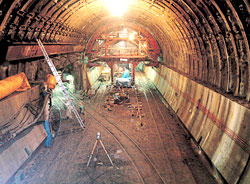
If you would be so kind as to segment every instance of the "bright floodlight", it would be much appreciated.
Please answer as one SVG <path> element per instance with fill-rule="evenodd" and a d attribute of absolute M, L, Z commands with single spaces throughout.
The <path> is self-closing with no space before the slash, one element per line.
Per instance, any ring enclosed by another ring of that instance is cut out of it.
<path fill-rule="evenodd" d="M 103 0 L 105 1 L 108 8 L 112 15 L 113 16 L 119 16 L 119 17 L 123 15 L 128 9 L 129 1 L 127 0 Z"/>
<path fill-rule="evenodd" d="M 123 33 L 127 33 L 127 28 L 124 28 L 123 31 Z"/>
<path fill-rule="evenodd" d="M 135 34 L 131 33 L 129 35 L 129 40 L 134 40 L 134 35 Z"/>

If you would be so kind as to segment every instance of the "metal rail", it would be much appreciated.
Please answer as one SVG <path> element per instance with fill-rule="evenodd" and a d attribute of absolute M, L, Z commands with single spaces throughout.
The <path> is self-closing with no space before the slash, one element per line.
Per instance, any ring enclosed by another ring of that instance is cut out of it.
<path fill-rule="evenodd" d="M 139 117 L 140 122 L 141 126 L 143 123 L 142 122 L 142 118 L 140 106 L 141 106 L 138 98 L 138 93 L 137 89 L 135 89 L 135 93 L 137 105 L 137 117 Z"/>
<path fill-rule="evenodd" d="M 129 159 L 134 167 L 136 171 L 140 181 L 141 181 L 141 183 L 145 184 L 145 182 L 135 163 L 134 159 L 132 157 L 128 152 L 124 145 L 120 142 L 119 138 L 114 135 L 114 133 L 111 133 L 113 132 L 109 130 L 102 122 L 103 121 L 99 121 L 96 117 L 96 116 L 91 113 L 87 110 L 85 110 L 89 112 L 87 113 L 94 118 L 98 124 L 102 126 L 106 132 L 108 132 L 115 140 L 120 146 L 123 150 L 128 156 Z M 94 110 L 93 108 L 92 110 Z"/>
<path fill-rule="evenodd" d="M 129 159 L 134 167 L 136 171 L 140 181 L 144 184 L 145 183 L 141 174 L 136 166 L 135 162 L 134 161 L 131 156 L 123 145 L 115 135 L 100 121 L 95 118 L 97 117 L 88 112 L 88 114 L 94 118 L 98 124 L 102 126 L 106 131 L 107 132 L 111 135 L 124 151 L 127 155 Z M 103 96 L 106 91 L 105 89 L 102 93 L 101 98 L 102 99 L 99 99 L 95 107 L 95 109 L 90 106 L 89 108 L 91 108 L 91 109 L 96 111 L 97 113 L 96 109 L 97 110 L 101 100 L 102 100 Z M 102 83 L 103 82 L 101 82 L 98 87 L 97 90 L 99 90 Z M 94 97 L 95 100 L 97 96 L 97 95 L 97 91 Z M 94 99 L 91 104 L 89 105 L 93 105 Z"/>
<path fill-rule="evenodd" d="M 171 138 L 179 151 L 181 154 L 181 151 L 178 144 L 177 143 L 175 138 L 165 118 L 160 108 L 150 87 L 149 88 L 147 83 L 146 85 L 145 85 L 152 97 L 154 101 L 158 111 L 161 116 L 161 117 L 164 122 L 164 124 L 168 131 L 168 133 L 171 137 Z M 146 97 L 148 105 L 149 106 L 152 117 L 154 119 L 155 125 L 157 128 L 158 134 L 159 132 L 159 136 L 160 138 L 160 134 L 159 129 L 155 121 L 150 105 L 148 100 L 147 97 Z M 191 171 L 189 170 L 191 175 L 193 178 L 196 183 L 195 177 L 193 177 L 193 175 Z M 164 152 L 167 156 L 166 150 L 164 148 L 164 144 L 163 146 L 162 144 Z M 172 167 L 172 171 L 174 175 L 174 171 Z M 143 75 L 142 72 L 141 73 L 140 71 L 141 75 Z M 146 93 L 143 94 L 146 96 Z M 163 144 L 163 141 L 161 141 L 162 143 Z M 146 79 L 147 81 L 149 80 L 147 79 Z"/>
<path fill-rule="evenodd" d="M 144 86 L 140 80 L 137 80 L 140 84 L 143 89 L 143 91 L 148 107 L 151 116 L 155 126 L 157 130 L 158 136 L 160 140 L 162 148 L 162 149 L 164 152 L 165 158 L 167 161 L 167 162 L 171 163 L 169 159 L 168 158 L 166 151 L 164 148 L 164 144 L 162 139 L 161 136 L 159 129 L 156 122 L 155 118 L 153 114 L 152 109 L 149 102 L 146 92 L 143 86 Z M 171 166 L 170 171 L 174 177 L 175 179 L 175 181 L 173 182 L 177 183 L 177 179 L 173 169 Z M 172 136 L 171 138 L 173 139 Z"/>
<path fill-rule="evenodd" d="M 98 124 L 99 124 L 114 138 L 127 154 L 128 155 L 138 174 L 142 183 L 145 183 L 145 181 L 137 167 L 135 163 L 135 161 L 126 149 L 126 147 L 122 144 L 117 136 L 113 133 L 112 129 L 114 129 L 119 132 L 119 136 L 122 135 L 129 141 L 126 142 L 129 142 L 133 144 L 146 159 L 148 162 L 152 167 L 161 183 L 165 183 L 160 173 L 153 162 L 147 154 L 143 150 L 126 132 L 121 129 L 113 122 L 108 119 L 102 114 L 97 111 L 95 109 L 88 105 L 86 105 L 86 110 L 88 113 L 90 115 L 96 120 Z M 103 120 L 105 120 L 108 124 L 105 125 Z M 98 119 L 98 116 L 101 117 L 102 121 Z M 111 126 L 111 127 L 109 126 L 110 124 Z M 95 116 L 94 114 L 95 112 Z M 93 112 L 90 112 L 91 111 Z"/>

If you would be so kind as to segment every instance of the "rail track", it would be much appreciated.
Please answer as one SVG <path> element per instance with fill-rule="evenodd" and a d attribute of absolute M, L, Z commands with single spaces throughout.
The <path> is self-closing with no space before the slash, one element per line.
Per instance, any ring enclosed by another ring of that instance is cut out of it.
<path fill-rule="evenodd" d="M 112 112 L 100 108 L 105 96 L 108 94 L 108 88 L 100 83 L 95 95 L 90 103 L 83 101 L 87 115 L 86 127 L 83 132 L 75 133 L 71 132 L 67 135 L 60 135 L 54 148 L 54 153 L 47 152 L 48 161 L 44 163 L 39 160 L 40 168 L 34 164 L 33 168 L 44 175 L 49 177 L 40 178 L 40 174 L 32 178 L 33 183 L 37 180 L 41 180 L 41 183 L 70 183 L 73 181 L 83 181 L 87 183 L 96 183 L 100 178 L 109 181 L 109 177 L 116 173 L 124 178 L 123 171 L 131 170 L 128 179 L 134 183 L 173 183 L 178 184 L 185 183 L 214 183 L 209 180 L 206 182 L 198 182 L 203 180 L 196 180 L 195 177 L 188 168 L 187 163 L 183 163 L 182 150 L 179 145 L 180 141 L 174 139 L 177 137 L 172 133 L 179 130 L 173 127 L 169 121 L 167 113 L 161 109 L 166 106 L 162 103 L 156 88 L 145 78 L 143 74 L 138 74 L 137 78 L 136 90 L 127 89 L 136 111 L 136 107 L 139 112 L 141 103 L 143 113 L 146 113 L 145 117 L 133 116 L 130 117 L 130 113 L 128 109 L 131 104 L 114 105 Z M 97 162 L 86 169 L 86 159 L 89 154 L 84 148 L 91 147 L 92 143 L 85 141 L 88 139 L 92 141 L 93 137 L 97 130 L 104 133 L 108 140 L 105 145 L 112 148 L 111 154 L 115 150 L 122 150 L 124 154 L 121 154 L 120 160 L 113 160 L 115 168 L 105 167 L 100 167 L 96 173 Z M 79 98 L 73 94 L 71 94 L 75 104 L 79 106 Z M 80 179 L 74 174 L 81 172 Z M 127 166 L 119 164 L 122 162 L 130 164 Z M 65 120 L 69 127 L 71 120 Z M 143 127 L 139 125 L 137 120 L 143 123 Z M 125 177 L 123 181 L 128 181 Z M 136 119 L 135 122 L 130 119 Z"/>
<path fill-rule="evenodd" d="M 118 125 L 101 113 L 96 111 L 102 100 L 105 92 L 105 89 L 98 95 L 102 98 L 97 102 L 96 106 L 88 106 L 86 109 L 89 115 L 96 120 L 97 124 L 101 125 L 114 139 L 121 147 L 127 155 L 137 173 L 139 181 L 142 183 L 198 183 L 203 180 L 197 179 L 189 167 L 187 163 L 182 164 L 186 159 L 182 156 L 183 152 L 180 142 L 176 142 L 176 137 L 172 132 L 174 128 L 170 125 L 171 123 L 166 119 L 162 110 L 158 103 L 163 99 L 158 99 L 159 95 L 158 92 L 156 95 L 157 90 L 153 84 L 145 78 L 145 77 L 141 72 L 137 78 L 138 84 L 136 84 L 142 88 L 141 92 L 144 94 L 145 100 L 149 110 L 149 113 L 153 121 L 154 126 L 157 131 L 158 139 L 161 146 L 160 152 L 164 153 L 164 158 L 168 164 L 168 174 L 172 176 L 171 181 L 168 181 L 168 177 L 165 178 L 162 174 L 165 170 L 159 170 L 160 166 L 155 159 L 156 158 L 150 156 L 151 152 L 145 149 L 127 133 L 125 129 L 121 129 Z M 142 158 L 145 158 L 147 164 L 150 165 L 151 170 L 150 174 L 154 176 L 154 182 L 148 181 L 147 177 L 139 163 L 143 162 Z M 139 105 L 138 98 L 139 90 L 134 90 L 136 99 L 137 107 L 139 110 Z M 164 143 L 164 134 L 167 134 L 169 143 L 166 146 L 166 139 Z M 185 175 L 183 175 L 182 170 L 185 170 Z M 166 128 L 163 131 L 162 125 Z M 143 119 L 139 117 L 141 123 Z M 204 183 L 210 183 L 210 179 L 209 181 Z M 177 156 L 172 153 L 177 153 Z"/>
<path fill-rule="evenodd" d="M 155 86 L 149 79 L 147 79 L 143 73 L 139 71 L 138 81 L 142 81 L 143 89 L 148 91 L 148 94 L 144 90 L 144 95 L 149 94 L 151 100 L 149 103 L 148 97 L 144 97 L 148 99 L 147 100 L 148 106 L 153 106 L 157 108 L 150 108 L 154 109 L 154 113 L 151 113 L 151 115 L 156 114 L 160 115 L 160 119 L 162 120 L 167 132 L 163 132 L 169 135 L 172 143 L 172 147 L 180 153 L 180 157 L 185 163 L 186 171 L 186 175 L 187 179 L 193 183 L 216 183 L 213 178 L 206 175 L 207 174 L 206 169 L 202 163 L 195 155 L 192 151 L 192 148 L 188 146 L 183 142 L 181 137 L 188 137 L 187 132 L 180 130 L 183 129 L 184 131 L 184 128 L 178 120 L 174 121 L 175 120 L 169 121 L 166 117 L 166 111 L 165 114 L 159 104 L 164 106 L 168 105 Z M 173 174 L 177 175 L 179 169 L 178 165 L 176 168 L 176 162 L 172 162 L 171 155 L 164 145 L 163 145 L 166 156 L 170 156 L 170 161 L 172 168 Z M 196 160 L 196 165 L 191 166 L 187 159 Z M 179 182 L 180 178 L 178 176 L 177 181 Z M 157 128 L 160 136 L 159 127 Z M 206 177 L 206 180 L 202 179 Z M 188 159 L 187 157 L 188 154 Z"/>
<path fill-rule="evenodd" d="M 86 110 L 89 115 L 94 119 L 95 119 L 97 124 L 101 125 L 105 131 L 109 133 L 120 146 L 127 155 L 129 159 L 134 167 L 137 173 L 139 181 L 142 183 L 166 183 L 162 176 L 160 172 L 149 156 L 147 154 L 139 145 L 135 140 L 123 130 L 117 126 L 117 125 L 102 114 L 96 111 L 100 102 L 94 107 L 96 108 L 91 107 L 90 105 L 86 104 Z M 150 172 L 145 172 L 145 165 L 141 165 L 141 163 L 145 162 L 146 159 L 146 162 L 150 168 Z M 152 178 L 148 179 L 147 174 L 153 175 L 154 177 L 153 181 L 152 182 Z M 102 97 L 105 92 L 104 90 L 102 95 Z"/>
<path fill-rule="evenodd" d="M 137 77 L 137 81 L 139 86 L 141 86 L 144 96 L 146 100 L 149 111 L 155 127 L 157 131 L 158 137 L 160 141 L 161 145 L 161 148 L 164 153 L 164 157 L 168 163 L 171 163 L 171 162 L 168 155 L 166 150 L 165 147 L 161 132 L 157 122 L 155 121 L 157 121 L 155 117 L 152 109 L 153 109 L 151 104 L 150 104 L 148 96 L 145 89 L 146 87 L 147 91 L 149 91 L 154 100 L 155 103 L 154 103 L 157 108 L 157 109 L 165 123 L 164 123 L 167 128 L 168 132 L 165 132 L 165 134 L 167 134 L 171 135 L 171 138 L 174 142 L 176 144 L 175 140 L 170 129 L 167 125 L 160 109 L 152 93 L 150 88 L 143 82 L 142 78 L 142 74 L 140 72 L 140 77 Z M 172 163 L 171 165 L 171 166 L 169 169 L 169 170 L 174 178 L 174 183 L 178 183 L 178 179 L 176 178 L 176 174 L 173 168 Z"/>
<path fill-rule="evenodd" d="M 159 166 L 154 163 L 153 158 L 150 158 L 148 151 L 144 151 L 140 145 L 129 135 L 116 124 L 103 115 L 96 111 L 101 102 L 105 92 L 105 90 L 97 96 L 101 96 L 101 99 L 97 103 L 94 110 L 90 105 L 86 109 L 89 114 L 95 119 L 97 123 L 103 127 L 115 140 L 127 154 L 129 159 L 137 172 L 138 178 L 142 183 L 150 183 L 145 178 L 144 174 L 141 170 L 140 166 L 138 166 L 138 159 L 138 155 L 141 155 L 140 158 L 146 158 L 147 162 L 151 167 L 154 174 L 155 180 L 154 182 L 159 183 L 167 183 L 166 179 L 161 176 L 161 172 L 158 168 Z M 168 164 L 169 162 L 171 167 L 168 167 L 168 171 L 173 178 L 170 183 L 183 183 L 181 176 L 177 176 L 178 172 L 175 166 L 176 162 L 171 158 L 169 158 L 169 153 L 166 149 L 166 145 L 164 145 L 163 136 L 154 114 L 156 113 L 160 114 L 161 121 L 163 121 L 167 131 L 163 133 L 170 135 L 172 144 L 172 148 L 173 146 L 181 155 L 181 152 L 175 140 L 175 138 L 171 130 L 166 121 L 153 93 L 148 85 L 148 81 L 145 82 L 144 76 L 140 73 L 140 78 L 137 78 L 139 85 L 142 89 L 147 105 L 155 127 L 157 131 L 158 138 L 161 145 L 161 150 L 164 154 L 164 158 Z M 193 183 L 197 183 L 189 170 L 187 170 L 189 176 L 188 178 L 189 182 Z M 157 112 L 154 112 L 147 93 L 146 90 L 151 95 L 151 99 L 153 99 L 153 106 L 157 107 Z M 140 109 L 138 99 L 138 94 L 139 94 L 138 90 L 134 90 L 135 94 L 138 111 Z M 137 149 L 137 152 L 133 151 L 133 153 L 128 150 L 133 150 Z M 140 123 L 142 121 L 141 115 L 139 116 Z M 141 114 L 140 112 L 137 113 Z"/>

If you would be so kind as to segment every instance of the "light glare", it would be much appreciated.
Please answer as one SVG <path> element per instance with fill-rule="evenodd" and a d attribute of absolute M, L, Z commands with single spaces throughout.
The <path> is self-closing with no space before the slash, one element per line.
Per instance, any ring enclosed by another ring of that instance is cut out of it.
<path fill-rule="evenodd" d="M 134 35 L 135 34 L 131 33 L 129 35 L 129 40 L 134 40 Z"/>
<path fill-rule="evenodd" d="M 129 2 L 128 0 L 105 0 L 105 2 L 108 8 L 112 15 L 112 16 L 116 16 L 120 17 L 128 10 Z"/>
<path fill-rule="evenodd" d="M 125 41 L 121 41 L 118 43 L 120 47 L 126 47 L 126 42 Z"/>
<path fill-rule="evenodd" d="M 124 27 L 123 33 L 127 33 L 127 29 L 125 28 Z"/>

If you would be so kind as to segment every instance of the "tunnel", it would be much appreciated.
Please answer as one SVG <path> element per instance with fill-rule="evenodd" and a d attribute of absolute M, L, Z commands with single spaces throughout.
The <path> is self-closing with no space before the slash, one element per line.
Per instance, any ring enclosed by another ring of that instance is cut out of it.
<path fill-rule="evenodd" d="M 0 5 L 0 152 L 0 183 L 21 183 L 25 180 L 35 183 L 27 177 L 27 167 L 38 173 L 40 178 L 46 177 L 46 172 L 40 174 L 38 164 L 44 169 L 43 161 L 36 161 L 43 153 L 48 156 L 43 158 L 51 161 L 49 168 L 53 168 L 53 158 L 57 161 L 58 157 L 66 158 L 63 145 L 67 145 L 71 154 L 68 159 L 72 161 L 79 155 L 73 146 L 66 142 L 72 141 L 76 143 L 78 139 L 90 141 L 84 155 L 89 154 L 95 141 L 100 143 L 107 163 L 93 161 L 94 155 L 86 156 L 84 163 L 77 163 L 79 178 L 85 178 L 80 171 L 92 176 L 89 180 L 70 180 L 70 176 L 66 176 L 70 170 L 77 172 L 61 159 L 68 171 L 63 171 L 63 167 L 52 170 L 55 180 L 37 180 L 36 183 L 126 183 L 125 181 L 114 179 L 119 169 L 129 168 L 128 163 L 136 165 L 143 161 L 132 159 L 121 164 L 120 168 L 112 171 L 102 165 L 106 164 L 110 166 L 118 164 L 116 160 L 122 149 L 117 149 L 115 153 L 108 154 L 114 145 L 108 145 L 111 138 L 100 130 L 103 125 L 93 125 L 92 121 L 101 122 L 108 124 L 126 115 L 122 105 L 102 104 L 111 101 L 115 101 L 124 94 L 132 99 L 127 108 L 134 116 L 124 119 L 132 122 L 127 126 L 132 126 L 136 118 L 138 132 L 133 132 L 135 128 L 131 128 L 131 134 L 138 134 L 140 139 L 150 142 L 150 136 L 154 137 L 153 133 L 144 134 L 150 122 L 155 122 L 159 135 L 165 136 L 169 135 L 171 140 L 179 133 L 166 133 L 174 126 L 178 126 L 192 142 L 195 155 L 203 155 L 206 164 L 211 173 L 215 173 L 213 181 L 219 178 L 221 183 L 248 184 L 250 180 L 250 53 L 249 45 L 250 5 L 248 0 L 46 0 L 1 0 Z M 159 178 L 151 181 L 142 168 L 135 168 L 138 178 L 128 171 L 124 173 L 132 177 L 127 183 L 204 183 L 196 178 L 198 171 L 186 171 L 195 178 L 186 181 L 180 180 L 189 174 L 175 170 L 173 162 L 171 169 L 176 175 L 158 173 L 157 161 L 152 160 L 150 156 L 142 150 L 140 144 L 125 145 L 121 140 L 120 144 L 138 150 L 151 164 L 150 169 Z M 154 120 L 155 109 L 163 110 L 156 116 L 168 119 L 166 113 L 176 123 L 165 129 L 156 120 L 150 121 L 140 115 L 141 108 L 146 117 L 151 115 Z M 191 167 L 179 145 L 169 153 L 176 151 L 175 159 L 179 154 L 186 167 Z M 127 70 L 130 77 L 126 87 L 120 86 L 119 80 L 124 80 L 121 74 Z M 112 173 L 112 177 L 103 182 L 100 178 L 107 173 Z M 108 89 L 113 94 L 112 99 L 103 99 Z M 100 120 L 105 116 L 114 113 L 113 120 Z M 125 123 L 113 126 L 126 131 Z M 61 131 L 69 135 L 70 139 L 56 133 Z M 124 139 L 134 142 L 123 132 Z M 103 172 L 100 176 L 90 175 L 95 172 Z M 89 158 L 90 164 L 88 171 L 85 167 Z M 156 106 L 150 110 L 149 105 L 154 102 Z M 77 130 L 71 129 L 75 124 L 79 126 Z M 96 138 L 96 132 L 101 132 L 101 136 Z M 135 118 L 131 109 L 136 109 Z M 67 177 L 65 181 L 55 179 Z M 93 170 L 93 162 L 97 164 L 94 168 L 99 171 Z M 126 157 L 130 158 L 128 150 Z M 80 138 L 85 134 L 87 138 Z"/>

